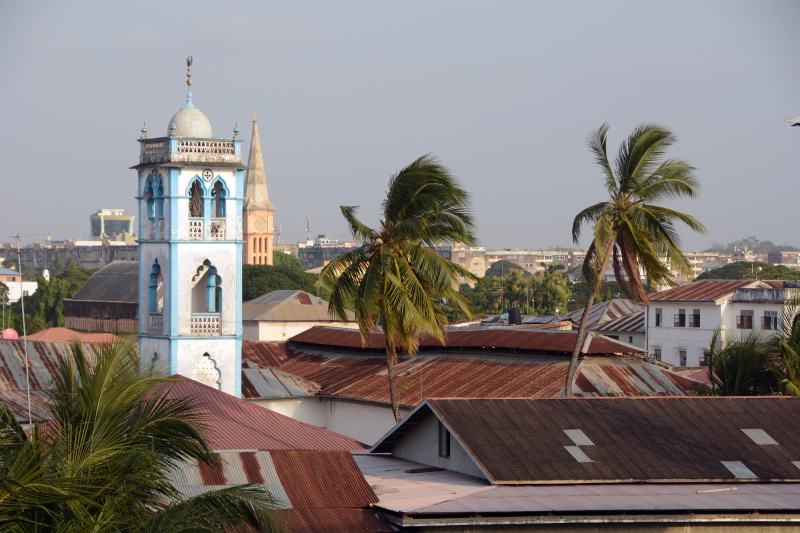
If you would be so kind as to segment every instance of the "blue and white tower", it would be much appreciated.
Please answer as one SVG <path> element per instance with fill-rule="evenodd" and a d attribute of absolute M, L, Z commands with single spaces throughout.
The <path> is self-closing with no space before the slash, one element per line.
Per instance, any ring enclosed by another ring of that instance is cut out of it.
<path fill-rule="evenodd" d="M 139 232 L 139 350 L 142 364 L 163 366 L 172 374 L 179 374 L 241 397 L 241 337 L 242 208 L 245 165 L 241 164 L 241 141 L 236 127 L 233 139 L 214 138 L 209 120 L 191 101 L 191 56 L 187 62 L 189 90 L 186 103 L 170 120 L 167 136 L 150 139 L 144 127 L 140 141 L 140 163 L 132 168 L 138 171 Z"/>

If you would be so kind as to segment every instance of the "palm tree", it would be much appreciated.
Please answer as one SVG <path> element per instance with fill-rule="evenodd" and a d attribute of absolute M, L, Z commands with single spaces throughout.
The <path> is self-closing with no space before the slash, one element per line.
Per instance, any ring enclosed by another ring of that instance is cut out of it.
<path fill-rule="evenodd" d="M 34 423 L 28 436 L 6 406 L 0 406 L 0 528 L 4 531 L 68 532 L 187 531 L 219 532 L 232 531 L 279 531 L 273 496 L 253 486 L 238 486 L 185 498 L 174 484 L 171 473 L 186 459 L 215 465 L 219 460 L 203 438 L 209 423 L 195 398 L 168 398 L 168 385 L 172 380 L 141 372 L 135 350 L 131 345 L 107 345 L 90 364 L 80 343 L 72 348 L 72 358 L 61 360 L 49 392 L 43 422 Z"/>
<path fill-rule="evenodd" d="M 458 290 L 459 280 L 479 281 L 469 271 L 433 252 L 430 248 L 442 242 L 460 242 L 471 246 L 476 240 L 468 193 L 460 187 L 449 171 L 429 154 L 418 159 L 390 178 L 387 196 L 382 205 L 382 219 L 377 229 L 369 228 L 355 217 L 355 207 L 342 206 L 341 210 L 359 247 L 329 263 L 320 274 L 319 284 L 330 289 L 329 311 L 341 320 L 346 320 L 345 309 L 347 304 L 355 301 L 355 313 L 364 343 L 368 339 L 371 327 L 381 324 L 385 338 L 390 395 L 393 413 L 397 422 L 401 420 L 395 380 L 396 349 L 399 345 L 407 355 L 413 356 L 418 348 L 420 334 L 429 334 L 443 342 L 447 319 L 437 300 L 446 300 L 448 305 L 467 316 L 473 316 L 469 302 Z"/>
<path fill-rule="evenodd" d="M 587 319 L 606 269 L 611 261 L 617 283 L 628 298 L 634 298 L 647 305 L 649 301 L 640 277 L 644 274 L 650 287 L 657 287 L 666 284 L 676 288 L 676 280 L 663 261 L 668 263 L 676 270 L 687 275 L 691 274 L 691 268 L 680 247 L 680 239 L 675 229 L 675 220 L 680 221 L 696 232 L 705 234 L 705 227 L 692 216 L 658 205 L 663 200 L 685 197 L 696 198 L 700 186 L 694 175 L 694 168 L 686 161 L 675 159 L 661 160 L 667 150 L 677 139 L 661 125 L 645 124 L 638 126 L 621 146 L 613 168 L 607 157 L 606 144 L 608 125 L 604 123 L 598 130 L 590 133 L 587 143 L 597 163 L 602 169 L 609 198 L 583 210 L 574 219 L 572 231 L 573 241 L 577 244 L 584 224 L 593 224 L 594 238 L 587 252 L 583 268 L 584 275 L 592 287 L 581 321 L 566 380 L 565 396 L 572 396 L 572 388 L 580 350 L 583 344 Z"/>
<path fill-rule="evenodd" d="M 714 395 L 730 396 L 770 395 L 778 389 L 778 382 L 769 353 L 769 340 L 756 333 L 740 336 L 724 336 L 718 328 L 713 334 L 710 349 L 710 361 L 708 371 L 708 377 L 712 384 L 711 391 Z"/>
<path fill-rule="evenodd" d="M 771 340 L 770 347 L 770 353 L 774 359 L 772 367 L 776 376 L 780 392 L 785 395 L 800 396 L 800 300 L 796 297 L 792 297 L 784 307 L 781 320 L 776 333 Z"/>

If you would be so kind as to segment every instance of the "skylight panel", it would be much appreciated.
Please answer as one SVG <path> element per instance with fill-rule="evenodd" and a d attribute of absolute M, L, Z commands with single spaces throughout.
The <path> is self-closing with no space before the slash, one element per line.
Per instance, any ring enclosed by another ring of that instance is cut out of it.
<path fill-rule="evenodd" d="M 778 445 L 778 442 L 776 441 L 768 434 L 762 429 L 742 429 L 743 432 L 754 442 L 759 445 Z"/>
<path fill-rule="evenodd" d="M 578 429 L 570 429 L 568 430 L 563 430 L 565 434 L 569 437 L 576 446 L 581 446 L 583 445 L 588 446 L 595 445 L 582 430 Z"/>
<path fill-rule="evenodd" d="M 579 446 L 563 446 L 572 456 L 577 462 L 594 462 Z"/>
<path fill-rule="evenodd" d="M 758 477 L 746 466 L 740 461 L 720 461 L 722 465 L 726 467 L 737 479 L 758 479 Z"/>

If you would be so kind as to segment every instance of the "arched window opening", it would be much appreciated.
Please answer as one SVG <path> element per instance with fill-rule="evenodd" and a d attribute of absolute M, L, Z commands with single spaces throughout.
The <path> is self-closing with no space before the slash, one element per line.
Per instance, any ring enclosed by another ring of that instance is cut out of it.
<path fill-rule="evenodd" d="M 155 204 L 154 208 L 156 218 L 163 218 L 164 189 L 162 180 L 160 176 L 155 178 L 154 193 Z"/>
<path fill-rule="evenodd" d="M 207 312 L 212 313 L 221 313 L 221 295 L 222 291 L 221 286 L 221 279 L 216 272 L 216 268 L 212 267 L 212 272 L 210 272 L 207 278 L 207 293 L 206 300 Z"/>
<path fill-rule="evenodd" d="M 146 201 L 146 214 L 148 218 L 153 218 L 155 213 L 154 212 L 154 194 L 153 185 L 150 177 L 148 177 L 145 186 L 144 190 L 143 195 Z"/>
<path fill-rule="evenodd" d="M 262 253 L 262 239 L 259 238 L 258 241 L 258 249 L 259 253 Z"/>
<path fill-rule="evenodd" d="M 151 272 L 149 280 L 149 313 L 162 313 L 164 302 L 163 278 L 158 260 L 156 259 L 151 269 Z"/>
<path fill-rule="evenodd" d="M 219 390 L 220 386 L 219 382 L 221 377 L 221 374 L 215 362 L 206 351 L 199 359 L 191 375 L 192 379 L 198 382 Z"/>
<path fill-rule="evenodd" d="M 200 180 L 195 180 L 192 185 L 189 192 L 190 208 L 190 217 L 195 218 L 203 218 L 203 189 L 199 181 Z"/>
<path fill-rule="evenodd" d="M 221 182 L 217 180 L 211 192 L 212 200 L 212 211 L 211 216 L 218 218 L 225 218 L 225 200 L 226 194 L 223 186 Z"/>

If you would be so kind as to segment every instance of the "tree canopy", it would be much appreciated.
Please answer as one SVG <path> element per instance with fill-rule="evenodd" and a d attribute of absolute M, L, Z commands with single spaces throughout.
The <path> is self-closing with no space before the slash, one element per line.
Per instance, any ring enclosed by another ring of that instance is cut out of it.
<path fill-rule="evenodd" d="M 750 279 L 773 280 L 800 280 L 800 270 L 790 268 L 782 265 L 776 266 L 771 266 L 763 263 L 751 262 L 735 262 L 716 269 L 710 270 L 699 275 L 695 280 L 745 280 Z M 758 272 L 759 266 L 763 271 Z"/>
<path fill-rule="evenodd" d="M 312 294 L 316 294 L 315 282 L 319 279 L 317 275 L 304 272 L 301 267 L 300 271 L 293 266 L 248 265 L 244 264 L 242 271 L 242 287 L 243 301 L 248 301 L 275 290 L 301 290 Z"/>
<path fill-rule="evenodd" d="M 778 245 L 768 240 L 762 241 L 754 236 L 741 239 L 725 244 L 713 242 L 711 248 L 704 251 L 709 252 L 714 252 L 732 254 L 738 251 L 748 250 L 758 254 L 763 254 L 776 251 L 800 251 L 800 249 L 787 244 Z"/>
<path fill-rule="evenodd" d="M 485 277 L 494 278 L 499 278 L 508 274 L 513 270 L 521 271 L 525 277 L 531 277 L 530 273 L 526 271 L 523 267 L 513 262 L 506 260 L 499 260 L 492 264 L 485 272 Z"/>

